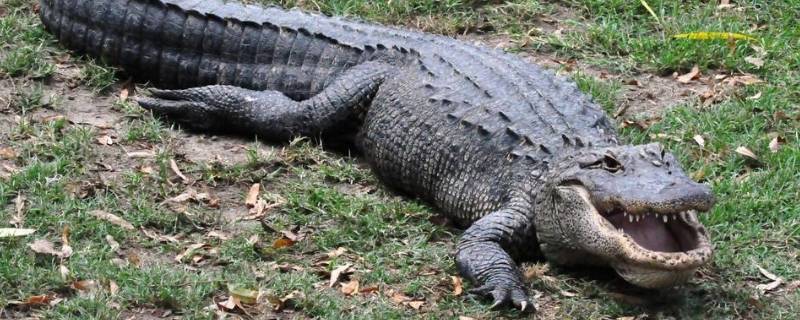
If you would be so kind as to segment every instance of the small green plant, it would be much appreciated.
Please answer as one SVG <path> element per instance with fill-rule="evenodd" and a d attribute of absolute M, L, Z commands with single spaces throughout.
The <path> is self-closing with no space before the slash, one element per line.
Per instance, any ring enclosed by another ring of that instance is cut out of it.
<path fill-rule="evenodd" d="M 35 79 L 45 78 L 51 76 L 55 71 L 55 66 L 49 61 L 47 52 L 43 45 L 23 45 L 13 49 L 7 53 L 0 63 L 0 71 L 12 77 L 25 76 Z"/>
<path fill-rule="evenodd" d="M 40 83 L 36 83 L 17 92 L 12 101 L 11 106 L 18 110 L 23 114 L 26 114 L 36 109 L 47 106 L 51 103 L 46 99 L 42 85 Z"/>
<path fill-rule="evenodd" d="M 105 93 L 117 80 L 114 68 L 103 65 L 93 60 L 91 60 L 82 67 L 79 78 L 82 84 L 87 86 L 97 93 Z"/>

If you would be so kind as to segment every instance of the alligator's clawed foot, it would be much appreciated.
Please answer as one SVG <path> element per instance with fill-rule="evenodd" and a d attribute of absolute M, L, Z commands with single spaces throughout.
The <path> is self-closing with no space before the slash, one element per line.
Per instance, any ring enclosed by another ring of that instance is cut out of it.
<path fill-rule="evenodd" d="M 194 129 L 202 130 L 217 129 L 220 125 L 224 116 L 225 108 L 221 108 L 218 104 L 208 103 L 205 101 L 212 101 L 207 92 L 198 88 L 178 90 L 169 90 L 151 89 L 150 92 L 151 97 L 143 97 L 135 99 L 141 107 L 150 110 L 154 113 L 168 118 Z"/>
<path fill-rule="evenodd" d="M 529 299 L 524 288 L 520 288 L 513 286 L 487 284 L 480 287 L 469 290 L 469 293 L 493 299 L 491 309 L 496 310 L 502 307 L 510 304 L 517 308 L 523 312 L 534 312 L 535 310 L 534 304 Z"/>

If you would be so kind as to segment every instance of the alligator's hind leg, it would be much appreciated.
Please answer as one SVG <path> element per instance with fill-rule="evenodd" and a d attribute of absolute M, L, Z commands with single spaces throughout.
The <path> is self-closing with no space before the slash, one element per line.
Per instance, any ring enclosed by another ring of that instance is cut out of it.
<path fill-rule="evenodd" d="M 210 86 L 179 90 L 152 90 L 153 98 L 141 98 L 138 103 L 143 107 L 182 123 L 193 129 L 255 133 L 267 139 L 276 140 L 287 140 L 296 136 L 313 136 L 332 129 L 341 124 L 358 111 L 359 107 L 367 105 L 391 69 L 388 65 L 376 62 L 368 62 L 349 69 L 314 97 L 301 101 L 295 101 L 276 91 L 255 91 L 233 86 Z"/>

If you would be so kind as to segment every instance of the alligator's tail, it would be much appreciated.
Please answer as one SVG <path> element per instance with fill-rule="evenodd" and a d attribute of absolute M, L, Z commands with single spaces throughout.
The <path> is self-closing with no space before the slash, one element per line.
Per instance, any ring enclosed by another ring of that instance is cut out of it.
<path fill-rule="evenodd" d="M 274 89 L 298 98 L 321 89 L 328 77 L 361 60 L 361 52 L 357 49 L 342 45 L 327 37 L 298 28 L 279 26 L 266 22 L 250 22 L 242 18 L 267 20 L 271 9 L 224 3 L 220 1 L 188 0 L 41 0 L 40 16 L 47 30 L 54 34 L 63 46 L 120 67 L 137 78 L 165 88 L 182 88 L 213 84 L 230 84 L 252 89 Z"/>

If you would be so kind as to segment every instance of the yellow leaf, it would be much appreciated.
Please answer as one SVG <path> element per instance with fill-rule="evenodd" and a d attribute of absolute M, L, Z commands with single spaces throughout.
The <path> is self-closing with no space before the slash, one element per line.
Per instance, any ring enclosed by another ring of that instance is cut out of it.
<path fill-rule="evenodd" d="M 751 36 L 739 33 L 725 32 L 692 32 L 688 33 L 684 33 L 675 35 L 672 37 L 678 39 L 703 40 L 741 40 L 756 41 L 757 39 Z"/>
<path fill-rule="evenodd" d="M 656 21 L 656 22 L 660 23 L 660 19 L 659 18 L 650 6 L 645 0 L 640 0 L 640 2 L 650 14 Z"/>

